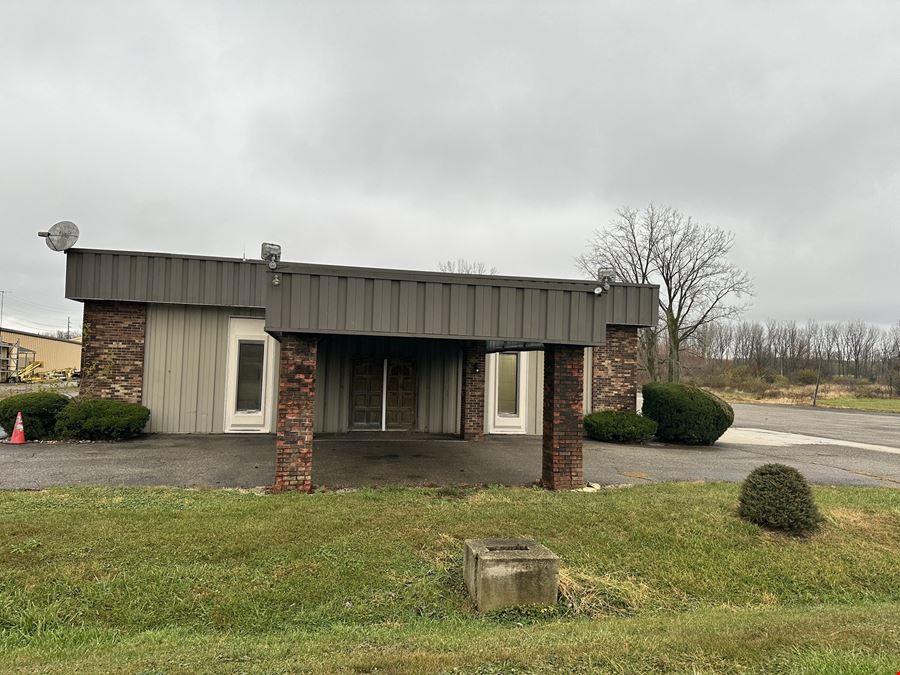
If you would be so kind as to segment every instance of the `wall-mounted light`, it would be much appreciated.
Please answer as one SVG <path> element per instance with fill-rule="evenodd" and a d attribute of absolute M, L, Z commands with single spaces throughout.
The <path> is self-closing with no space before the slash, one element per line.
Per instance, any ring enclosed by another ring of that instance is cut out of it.
<path fill-rule="evenodd" d="M 599 296 L 608 291 L 612 283 L 616 281 L 615 271 L 607 268 L 599 268 L 597 272 L 597 277 L 599 284 L 598 286 L 594 288 L 594 294 Z"/>
<path fill-rule="evenodd" d="M 273 271 L 277 269 L 277 265 L 281 258 L 281 246 L 277 244 L 264 242 L 261 246 L 261 258 L 268 262 L 268 268 Z"/>

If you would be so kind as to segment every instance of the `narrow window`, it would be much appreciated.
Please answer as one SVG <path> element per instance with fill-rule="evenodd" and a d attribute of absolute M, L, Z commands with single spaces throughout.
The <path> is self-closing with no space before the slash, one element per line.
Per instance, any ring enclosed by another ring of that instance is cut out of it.
<path fill-rule="evenodd" d="M 236 408 L 236 412 L 260 412 L 262 405 L 262 392 L 264 353 L 264 343 L 260 341 L 239 341 L 238 353 Z"/>
<path fill-rule="evenodd" d="M 498 407 L 498 415 L 518 416 L 519 382 L 519 354 L 515 352 L 499 353 L 498 358 L 498 391 L 497 395 Z"/>

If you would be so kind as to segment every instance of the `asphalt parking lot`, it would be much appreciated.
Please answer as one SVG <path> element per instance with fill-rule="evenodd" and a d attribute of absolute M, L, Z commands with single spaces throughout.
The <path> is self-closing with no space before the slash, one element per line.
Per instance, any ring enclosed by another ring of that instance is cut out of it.
<path fill-rule="evenodd" d="M 584 442 L 585 480 L 605 485 L 675 480 L 741 480 L 757 465 L 776 460 L 797 467 L 814 483 L 900 487 L 900 415 L 759 405 L 735 405 L 736 423 L 715 446 L 702 448 L 671 446 L 655 443 L 637 446 Z M 269 485 L 273 479 L 273 437 L 268 435 L 153 435 L 125 443 L 0 445 L 0 489 L 33 489 L 59 485 L 158 485 L 212 487 L 253 487 Z M 347 435 L 317 439 L 314 450 L 314 483 L 332 488 L 397 485 L 498 484 L 527 485 L 540 476 L 541 444 L 540 437 L 496 436 L 481 443 L 429 437 L 403 438 Z"/>

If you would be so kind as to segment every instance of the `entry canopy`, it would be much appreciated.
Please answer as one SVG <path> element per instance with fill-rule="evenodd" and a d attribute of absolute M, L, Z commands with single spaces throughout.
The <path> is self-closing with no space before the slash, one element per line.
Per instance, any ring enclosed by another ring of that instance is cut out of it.
<path fill-rule="evenodd" d="M 67 251 L 66 298 L 78 300 L 102 300 L 231 307 L 264 307 L 267 332 L 277 337 L 289 333 L 346 334 L 486 341 L 493 351 L 536 349 L 545 344 L 604 345 L 606 325 L 655 326 L 658 314 L 658 286 L 613 282 L 607 291 L 597 294 L 598 283 L 593 281 L 428 272 L 281 262 L 271 271 L 263 261 L 153 253 L 79 249 Z"/>

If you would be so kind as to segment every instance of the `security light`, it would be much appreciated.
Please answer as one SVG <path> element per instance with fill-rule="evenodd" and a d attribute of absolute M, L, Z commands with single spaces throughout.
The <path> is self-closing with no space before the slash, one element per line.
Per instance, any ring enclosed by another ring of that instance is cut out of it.
<path fill-rule="evenodd" d="M 614 269 L 603 268 L 599 268 L 597 272 L 597 278 L 599 285 L 594 289 L 594 293 L 598 296 L 609 290 L 610 286 L 616 279 L 616 275 Z"/>
<path fill-rule="evenodd" d="M 261 258 L 268 262 L 268 266 L 270 270 L 275 270 L 281 257 L 281 246 L 277 244 L 264 242 L 261 246 Z"/>

